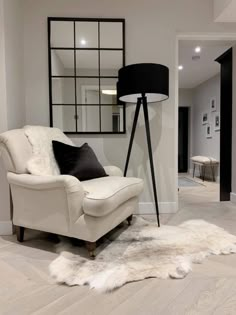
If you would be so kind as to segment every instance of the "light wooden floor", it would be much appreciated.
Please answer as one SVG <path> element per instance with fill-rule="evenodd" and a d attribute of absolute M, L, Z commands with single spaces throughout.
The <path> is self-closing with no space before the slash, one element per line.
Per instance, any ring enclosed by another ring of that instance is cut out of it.
<path fill-rule="evenodd" d="M 171 314 L 175 315 L 212 314 L 222 315 L 236 314 L 236 255 L 210 257 L 201 265 L 194 265 L 192 272 L 184 280 L 166 280 L 150 279 L 143 281 L 129 284 L 110 294 L 99 294 L 84 287 L 71 287 L 53 284 L 48 275 L 48 264 L 57 256 L 54 252 L 54 243 L 48 234 L 31 231 L 26 231 L 26 241 L 22 244 L 17 244 L 14 236 L 0 238 L 0 314 L 22 315 L 33 314 L 46 314 L 51 315 L 55 314 L 104 315 L 108 314 L 117 315 L 150 315 L 154 314 L 167 315 Z M 216 202 L 218 186 L 210 183 L 205 187 L 181 188 L 179 192 L 181 210 L 176 215 L 161 215 L 162 222 L 174 225 L 189 219 L 201 218 L 218 225 L 236 234 L 236 205 L 229 202 L 220 203 Z M 150 220 L 156 217 L 148 216 Z"/>

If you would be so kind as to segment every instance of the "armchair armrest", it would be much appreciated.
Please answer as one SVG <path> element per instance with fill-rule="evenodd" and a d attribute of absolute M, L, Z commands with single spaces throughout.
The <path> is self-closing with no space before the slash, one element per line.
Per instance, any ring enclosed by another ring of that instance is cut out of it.
<path fill-rule="evenodd" d="M 14 207 L 13 220 L 18 225 L 35 228 L 47 231 L 54 231 L 52 227 L 58 224 L 62 227 L 59 230 L 63 235 L 68 229 L 83 213 L 82 204 L 83 206 L 84 192 L 82 184 L 76 177 L 68 175 L 48 176 L 37 176 L 29 174 L 17 174 L 8 172 L 7 178 L 8 176 L 8 181 L 11 186 Z M 60 221 L 63 217 L 64 223 L 63 225 Z M 44 226 L 40 225 L 40 222 L 44 222 Z M 25 218 L 25 223 L 23 222 L 23 218 Z"/>
<path fill-rule="evenodd" d="M 68 193 L 72 193 L 78 191 L 83 191 L 83 187 L 81 183 L 76 177 L 68 175 L 46 176 L 40 176 L 28 174 L 17 174 L 9 172 L 7 175 L 8 181 L 11 184 L 31 189 L 40 190 L 60 188 L 64 187 L 67 192 Z"/>
<path fill-rule="evenodd" d="M 105 171 L 107 175 L 112 176 L 122 176 L 123 178 L 123 171 L 119 168 L 115 166 L 104 166 Z"/>

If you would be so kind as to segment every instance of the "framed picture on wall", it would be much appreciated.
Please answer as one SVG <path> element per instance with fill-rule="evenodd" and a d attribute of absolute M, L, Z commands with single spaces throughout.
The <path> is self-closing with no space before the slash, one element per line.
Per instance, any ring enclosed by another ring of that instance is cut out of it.
<path fill-rule="evenodd" d="M 212 125 L 211 124 L 207 124 L 206 127 L 206 138 L 212 138 Z"/>
<path fill-rule="evenodd" d="M 209 121 L 208 114 L 209 113 L 206 112 L 202 113 L 202 124 L 204 125 L 208 123 Z"/>
<path fill-rule="evenodd" d="M 216 112 L 214 116 L 214 129 L 215 131 L 219 131 L 220 129 L 220 113 L 218 112 Z"/>
<path fill-rule="evenodd" d="M 214 97 L 213 96 L 210 100 L 210 108 L 211 112 L 217 111 L 216 110 L 216 98 Z"/>

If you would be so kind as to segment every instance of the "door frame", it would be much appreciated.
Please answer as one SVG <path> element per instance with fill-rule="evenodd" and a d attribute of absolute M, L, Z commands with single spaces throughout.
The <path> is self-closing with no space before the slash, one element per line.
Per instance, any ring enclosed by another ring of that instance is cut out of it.
<path fill-rule="evenodd" d="M 185 116 L 184 123 L 184 124 L 187 130 L 187 132 L 185 135 L 183 134 L 184 141 L 186 146 L 184 150 L 183 154 L 186 158 L 186 164 L 184 166 L 184 170 L 179 171 L 179 162 L 178 165 L 178 173 L 184 173 L 188 172 L 189 168 L 189 154 L 190 150 L 189 145 L 189 117 L 190 107 L 184 106 L 179 106 L 178 108 L 178 112 L 179 114 L 181 110 L 183 112 L 181 113 Z M 178 120 L 178 125 L 180 122 L 178 118 Z M 179 142 L 179 138 L 178 137 L 178 142 Z M 179 160 L 179 156 L 178 154 L 178 158 Z M 179 143 L 178 144 L 179 147 Z"/>
<path fill-rule="evenodd" d="M 213 40 L 222 41 L 236 41 L 236 33 L 211 33 L 208 32 L 204 33 L 179 33 L 176 37 L 176 43 L 175 48 L 176 46 L 175 57 L 175 97 L 176 101 L 175 106 L 175 112 L 177 119 L 177 123 L 178 121 L 178 108 L 179 88 L 179 73 L 178 69 L 179 57 L 179 41 L 182 40 L 206 40 L 211 41 L 209 40 L 215 41 Z M 177 165 L 178 157 L 178 122 L 176 125 L 176 150 L 177 154 L 176 155 L 176 163 Z M 177 179 L 178 178 L 178 166 L 177 168 L 177 173 L 176 177 Z M 231 152 L 232 150 L 232 141 L 231 143 Z M 222 141 L 222 136 L 220 141 L 221 143 Z M 232 168 L 231 170 L 231 175 L 232 173 Z M 231 134 L 233 129 L 232 127 Z M 232 104 L 233 106 L 233 102 L 232 100 Z M 220 142 L 220 146 L 221 148 L 221 144 Z M 175 181 L 178 182 L 177 180 Z"/>
<path fill-rule="evenodd" d="M 219 63 L 221 68 L 220 97 L 220 105 L 221 103 L 220 112 L 221 129 L 220 138 L 220 159 L 221 165 L 224 165 L 224 169 L 220 167 L 220 201 L 226 201 L 230 200 L 230 195 L 232 191 L 232 130 L 233 124 L 232 120 L 233 110 L 233 49 L 232 47 L 226 51 L 214 60 Z"/>

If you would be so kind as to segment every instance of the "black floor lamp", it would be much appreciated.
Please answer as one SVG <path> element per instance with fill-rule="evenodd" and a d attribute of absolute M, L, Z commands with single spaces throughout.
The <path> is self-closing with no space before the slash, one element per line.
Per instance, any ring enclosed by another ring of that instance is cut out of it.
<path fill-rule="evenodd" d="M 158 202 L 156 188 L 155 173 L 152 152 L 151 138 L 149 122 L 148 109 L 147 104 L 151 102 L 159 102 L 168 99 L 169 95 L 169 69 L 164 65 L 149 63 L 140 63 L 126 66 L 120 69 L 119 72 L 117 86 L 117 96 L 120 101 L 131 103 L 137 103 L 136 107 L 128 151 L 124 173 L 126 177 L 133 142 L 138 118 L 141 105 L 142 104 L 144 113 L 146 132 L 149 156 L 154 196 L 156 211 L 158 226 L 160 225 Z"/>

